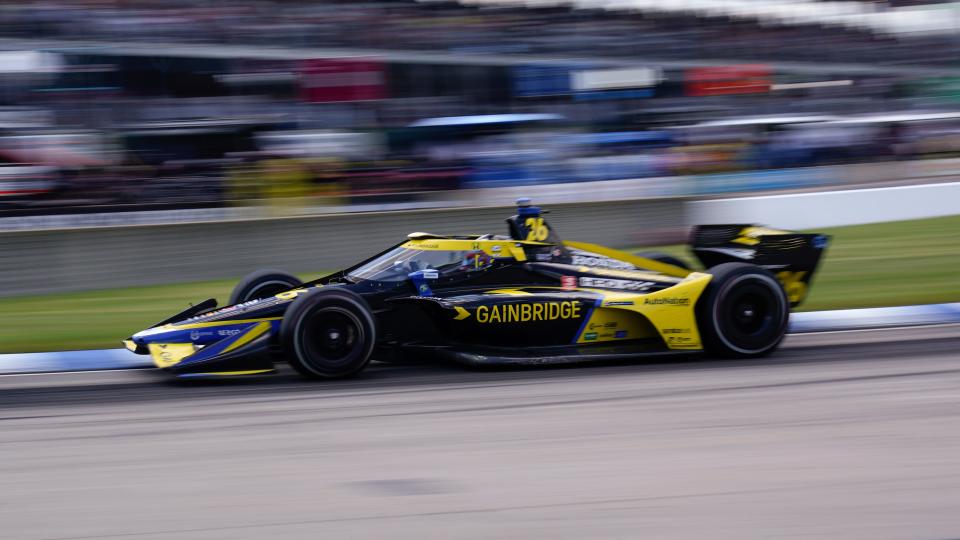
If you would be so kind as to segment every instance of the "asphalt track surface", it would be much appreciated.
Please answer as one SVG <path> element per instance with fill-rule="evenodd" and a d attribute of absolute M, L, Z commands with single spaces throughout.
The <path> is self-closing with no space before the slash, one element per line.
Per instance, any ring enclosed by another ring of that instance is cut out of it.
<path fill-rule="evenodd" d="M 794 336 L 774 358 L 749 362 L 693 359 L 561 369 L 469 371 L 447 366 L 375 366 L 357 380 L 318 383 L 302 382 L 292 375 L 224 383 L 173 383 L 148 371 L 0 376 L 0 539 L 51 539 L 470 538 L 947 538 L 960 537 L 960 325 L 917 329 Z"/>

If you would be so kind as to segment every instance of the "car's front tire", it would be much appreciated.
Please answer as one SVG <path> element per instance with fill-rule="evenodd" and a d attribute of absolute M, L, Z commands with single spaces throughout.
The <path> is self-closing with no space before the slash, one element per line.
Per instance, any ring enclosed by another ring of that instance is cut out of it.
<path fill-rule="evenodd" d="M 298 297 L 287 310 L 281 325 L 280 338 L 284 355 L 291 366 L 304 377 L 319 379 L 342 378 L 352 376 L 363 370 L 369 363 L 377 339 L 375 318 L 365 300 L 353 292 L 336 288 L 321 288 Z"/>
<path fill-rule="evenodd" d="M 280 270 L 267 269 L 254 272 L 244 277 L 234 288 L 229 299 L 229 305 L 237 304 L 256 299 L 267 298 L 288 290 L 298 287 L 304 283 L 299 278 L 287 272 Z"/>
<path fill-rule="evenodd" d="M 698 324 L 705 350 L 714 356 L 747 358 L 766 356 L 778 347 L 786 332 L 789 319 L 789 301 L 779 281 L 768 271 L 760 267 L 744 263 L 724 263 L 711 268 L 709 272 L 713 277 L 706 290 L 697 303 L 696 310 Z"/>

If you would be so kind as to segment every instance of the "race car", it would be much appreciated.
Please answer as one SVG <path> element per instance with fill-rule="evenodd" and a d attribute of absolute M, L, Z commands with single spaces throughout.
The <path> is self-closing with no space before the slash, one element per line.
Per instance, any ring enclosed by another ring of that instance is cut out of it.
<path fill-rule="evenodd" d="M 697 352 L 723 357 L 759 357 L 775 351 L 785 334 L 791 308 L 803 301 L 829 238 L 819 234 L 803 234 L 749 225 L 709 225 L 693 229 L 691 250 L 707 270 L 695 272 L 679 259 L 658 253 L 634 254 L 588 243 L 562 240 L 530 199 L 521 199 L 515 215 L 506 220 L 509 234 L 450 236 L 416 232 L 399 243 L 347 269 L 305 283 L 285 271 L 263 270 L 243 278 L 233 291 L 229 306 L 217 310 L 215 299 L 206 300 L 124 340 L 129 351 L 150 355 L 156 366 L 181 377 L 265 374 L 284 361 L 306 378 L 341 378 L 357 375 L 374 359 L 388 361 L 412 357 L 448 359 L 470 366 L 558 364 Z"/>

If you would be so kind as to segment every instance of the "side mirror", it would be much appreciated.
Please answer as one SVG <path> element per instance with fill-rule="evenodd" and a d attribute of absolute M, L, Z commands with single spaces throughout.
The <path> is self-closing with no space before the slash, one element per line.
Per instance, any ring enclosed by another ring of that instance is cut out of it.
<path fill-rule="evenodd" d="M 429 283 L 438 279 L 439 277 L 439 272 L 435 269 L 426 269 L 409 273 L 408 277 L 420 296 L 432 296 L 433 294 Z"/>

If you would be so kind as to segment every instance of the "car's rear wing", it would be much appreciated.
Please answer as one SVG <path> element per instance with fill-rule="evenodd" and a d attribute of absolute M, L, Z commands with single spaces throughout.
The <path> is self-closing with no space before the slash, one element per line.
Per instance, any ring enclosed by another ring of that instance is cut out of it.
<path fill-rule="evenodd" d="M 696 226 L 693 231 L 690 242 L 692 251 L 706 269 L 727 262 L 744 262 L 758 265 L 770 270 L 782 283 L 792 306 L 797 306 L 805 299 L 813 276 L 829 240 L 829 236 L 813 233 L 799 233 L 746 224 Z"/>

